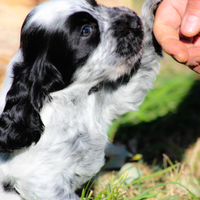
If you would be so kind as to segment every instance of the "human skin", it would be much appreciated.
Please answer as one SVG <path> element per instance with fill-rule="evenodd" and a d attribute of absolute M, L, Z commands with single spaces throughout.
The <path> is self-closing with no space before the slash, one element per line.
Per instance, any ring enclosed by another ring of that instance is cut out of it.
<path fill-rule="evenodd" d="M 200 74 L 200 0 L 163 0 L 158 9 L 156 13 L 154 25 L 154 34 L 158 42 L 166 53 L 172 56 L 175 60 L 188 66 L 196 72 Z"/>

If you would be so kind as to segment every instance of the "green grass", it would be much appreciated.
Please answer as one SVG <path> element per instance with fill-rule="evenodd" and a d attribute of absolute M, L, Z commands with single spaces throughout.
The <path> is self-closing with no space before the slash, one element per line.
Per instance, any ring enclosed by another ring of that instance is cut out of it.
<path fill-rule="evenodd" d="M 177 170 L 178 166 L 179 165 L 173 165 L 167 168 L 151 174 L 147 176 L 141 177 L 134 181 L 130 184 L 126 184 L 125 179 L 126 181 L 127 173 L 123 174 L 119 179 L 117 176 L 111 176 L 110 179 L 109 183 L 106 185 L 105 190 L 100 191 L 98 195 L 96 197 L 92 197 L 92 190 L 87 190 L 91 192 L 87 193 L 86 194 L 86 189 L 83 189 L 81 200 L 122 200 L 120 199 L 127 200 L 138 200 L 154 198 L 154 199 L 167 200 L 183 199 L 192 200 L 198 200 L 199 198 L 195 196 L 192 192 L 183 185 L 177 182 L 159 183 L 154 186 L 147 189 L 145 183 L 152 180 L 161 175 L 163 176 L 167 173 L 174 170 Z M 185 196 L 175 195 L 169 195 L 170 189 L 167 189 L 166 186 L 170 186 L 171 185 L 182 188 L 187 193 Z M 128 194 L 127 189 L 128 191 L 131 185 L 135 187 L 138 192 L 137 196 L 133 195 L 132 197 L 126 195 Z M 166 196 L 165 195 L 167 194 L 165 193 L 169 194 Z M 164 195 L 165 197 L 161 197 Z"/>

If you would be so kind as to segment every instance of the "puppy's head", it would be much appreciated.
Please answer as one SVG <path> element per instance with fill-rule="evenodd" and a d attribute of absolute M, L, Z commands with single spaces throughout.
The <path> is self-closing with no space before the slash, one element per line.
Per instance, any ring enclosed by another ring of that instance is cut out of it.
<path fill-rule="evenodd" d="M 124 7 L 116 8 L 109 8 L 102 6 L 98 6 L 94 0 L 53 0 L 44 3 L 35 8 L 26 18 L 22 28 L 20 50 L 22 57 L 21 62 L 14 62 L 12 68 L 13 78 L 13 82 L 11 87 L 7 94 L 5 106 L 4 110 L 0 118 L 0 150 L 7 152 L 26 147 L 38 142 L 43 131 L 44 127 L 39 114 L 45 100 L 51 100 L 50 93 L 61 90 L 71 84 L 76 82 L 83 83 L 87 83 L 91 85 L 91 89 L 103 81 L 108 81 L 112 82 L 117 81 L 121 76 L 129 75 L 131 71 L 136 70 L 136 63 L 141 59 L 143 40 L 143 33 L 140 18 L 132 11 Z"/>

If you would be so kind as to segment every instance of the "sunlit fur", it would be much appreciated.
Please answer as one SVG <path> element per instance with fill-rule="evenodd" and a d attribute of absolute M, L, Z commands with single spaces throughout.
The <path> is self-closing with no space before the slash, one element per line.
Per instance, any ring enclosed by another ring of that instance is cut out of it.
<path fill-rule="evenodd" d="M 126 7 L 112 8 L 97 5 L 94 0 L 53 0 L 41 4 L 28 15 L 22 27 L 20 48 L 8 66 L 6 79 L 3 84 L 0 94 L 0 178 L 1 185 L 0 190 L 0 200 L 20 200 L 24 198 L 28 200 L 71 200 L 80 199 L 74 192 L 100 170 L 104 163 L 104 150 L 108 142 L 107 135 L 108 128 L 114 119 L 128 111 L 137 110 L 156 77 L 158 64 L 158 55 L 161 55 L 161 50 L 154 38 L 152 31 L 155 10 L 160 0 L 148 0 L 143 7 L 141 19 L 132 11 Z"/>

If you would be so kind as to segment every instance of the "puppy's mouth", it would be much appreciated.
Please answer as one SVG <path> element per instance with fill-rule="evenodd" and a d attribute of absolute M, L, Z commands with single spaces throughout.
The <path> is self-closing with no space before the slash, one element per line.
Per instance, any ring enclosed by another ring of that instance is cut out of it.
<path fill-rule="evenodd" d="M 132 54 L 131 56 L 126 59 L 125 63 L 125 67 L 132 68 L 137 64 L 135 63 L 137 63 L 141 60 L 143 51 L 143 48 L 141 48 L 140 52 L 137 53 L 137 56 L 136 54 Z"/>
<path fill-rule="evenodd" d="M 124 69 L 124 73 L 127 75 L 131 75 L 133 73 L 131 72 L 136 72 L 139 68 L 143 53 L 144 49 L 142 47 L 142 45 L 139 52 L 137 52 L 137 54 L 134 53 L 125 60 L 125 62 L 122 67 Z"/>

